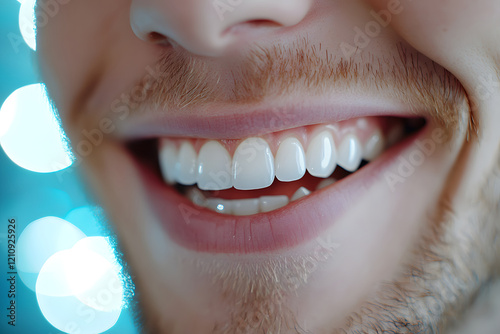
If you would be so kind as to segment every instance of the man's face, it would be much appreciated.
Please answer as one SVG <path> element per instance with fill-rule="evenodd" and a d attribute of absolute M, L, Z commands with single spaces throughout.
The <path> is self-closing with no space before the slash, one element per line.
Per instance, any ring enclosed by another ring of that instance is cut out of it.
<path fill-rule="evenodd" d="M 182 2 L 167 0 L 85 0 L 60 4 L 58 14 L 38 26 L 38 42 L 43 75 L 89 184 L 109 214 L 136 283 L 145 326 L 153 332 L 178 333 L 276 333 L 435 332 L 445 328 L 471 300 L 473 295 L 495 273 L 499 250 L 496 238 L 498 229 L 500 114 L 500 56 L 499 1 L 441 1 L 247 0 L 191 0 Z M 39 0 L 39 11 L 48 3 Z"/>

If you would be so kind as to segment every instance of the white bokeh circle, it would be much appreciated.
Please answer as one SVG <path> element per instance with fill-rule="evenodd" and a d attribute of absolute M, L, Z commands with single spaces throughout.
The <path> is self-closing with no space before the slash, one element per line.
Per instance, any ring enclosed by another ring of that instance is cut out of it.
<path fill-rule="evenodd" d="M 72 224 L 60 218 L 49 216 L 34 221 L 27 226 L 22 232 L 17 242 L 17 267 L 20 278 L 27 287 L 34 291 L 37 277 L 44 263 L 54 254 L 60 251 L 72 248 L 79 240 L 85 238 L 85 234 Z"/>
<path fill-rule="evenodd" d="M 46 95 L 45 86 L 41 84 L 32 84 L 18 89 L 9 96 L 0 109 L 0 119 L 6 119 L 9 125 L 3 126 L 0 133 L 0 143 L 7 156 L 15 163 L 21 167 L 31 171 L 43 173 L 55 172 L 68 167 L 72 164 L 73 157 L 67 147 L 64 137 L 64 133 L 57 119 Z"/>
<path fill-rule="evenodd" d="M 47 260 L 40 271 L 36 285 L 36 294 L 40 309 L 47 320 L 56 328 L 67 333 L 101 333 L 114 326 L 121 312 L 123 305 L 123 286 L 120 278 L 121 268 L 116 262 L 113 252 L 106 238 L 100 237 L 83 238 L 70 249 L 56 253 Z"/>
<path fill-rule="evenodd" d="M 36 0 L 23 0 L 19 2 L 21 3 L 19 14 L 19 26 L 21 34 L 23 38 L 26 43 L 32 50 L 36 51 L 36 23 L 35 8 Z"/>

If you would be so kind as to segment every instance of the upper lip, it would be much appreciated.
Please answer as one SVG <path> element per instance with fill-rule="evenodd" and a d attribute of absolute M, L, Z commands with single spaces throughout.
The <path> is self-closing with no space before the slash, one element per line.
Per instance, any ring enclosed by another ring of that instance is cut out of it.
<path fill-rule="evenodd" d="M 198 108 L 177 110 L 151 109 L 141 113 L 136 119 L 127 120 L 123 126 L 119 128 L 118 137 L 125 140 L 131 140 L 161 137 L 183 137 L 217 139 L 237 139 L 262 135 L 288 129 L 315 124 L 333 123 L 355 118 L 372 116 L 421 117 L 425 115 L 417 115 L 413 108 L 397 101 L 388 102 L 380 99 L 375 99 L 370 101 L 344 97 L 341 102 L 333 103 L 326 103 L 319 101 L 311 101 L 275 106 L 268 105 L 255 107 L 230 105 L 212 106 L 203 109 Z"/>

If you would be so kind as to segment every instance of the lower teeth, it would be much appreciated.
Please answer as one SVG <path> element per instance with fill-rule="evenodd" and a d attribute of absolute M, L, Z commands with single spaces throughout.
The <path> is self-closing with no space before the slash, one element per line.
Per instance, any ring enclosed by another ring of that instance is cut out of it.
<path fill-rule="evenodd" d="M 207 198 L 203 192 L 195 186 L 191 186 L 186 189 L 185 194 L 194 204 L 222 214 L 242 216 L 273 211 L 283 207 L 294 201 L 298 200 L 311 194 L 311 191 L 304 187 L 300 187 L 291 197 L 285 195 L 269 196 L 262 196 L 258 198 L 242 199 Z M 328 178 L 321 181 L 315 189 L 318 190 L 328 186 L 336 182 L 335 178 Z"/>

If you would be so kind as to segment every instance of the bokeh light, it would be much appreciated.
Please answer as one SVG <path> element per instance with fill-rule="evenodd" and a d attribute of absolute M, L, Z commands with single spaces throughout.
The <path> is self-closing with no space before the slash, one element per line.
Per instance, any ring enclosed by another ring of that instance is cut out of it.
<path fill-rule="evenodd" d="M 19 13 L 19 26 L 21 34 L 24 40 L 28 46 L 32 49 L 36 51 L 36 25 L 35 8 L 36 0 L 24 0 L 20 1 L 21 5 Z"/>
<path fill-rule="evenodd" d="M 0 138 L 4 136 L 7 132 L 13 122 L 16 111 L 17 100 L 14 95 L 14 97 L 13 97 L 9 99 L 9 98 L 5 101 L 0 110 Z"/>
<path fill-rule="evenodd" d="M 123 268 L 117 262 L 113 250 L 108 242 L 108 238 L 102 237 L 87 237 L 76 243 L 72 250 L 75 255 L 81 260 L 72 262 L 76 264 L 72 270 L 68 270 L 68 279 L 72 288 L 73 293 L 81 301 L 87 305 L 101 311 L 110 311 L 122 309 L 124 292 L 120 275 Z"/>
<path fill-rule="evenodd" d="M 58 171 L 68 167 L 72 164 L 72 155 L 68 150 L 64 139 L 63 132 L 45 93 L 45 86 L 41 84 L 32 84 L 18 89 L 9 96 L 0 109 L 3 118 L 8 119 L 12 118 L 8 129 L 1 129 L 4 133 L 0 138 L 0 143 L 7 156 L 15 163 L 21 167 L 34 172 L 46 173 Z"/>
<path fill-rule="evenodd" d="M 75 244 L 71 249 L 62 251 L 55 254 L 48 259 L 40 271 L 36 285 L 36 294 L 40 309 L 47 320 L 56 328 L 67 333 L 101 333 L 114 326 L 118 319 L 122 310 L 124 293 L 121 278 L 121 267 L 117 264 L 112 249 L 105 237 L 91 237 L 82 239 Z"/>
<path fill-rule="evenodd" d="M 103 223 L 99 222 L 98 218 L 101 213 L 102 209 L 96 206 L 82 206 L 72 210 L 66 215 L 64 219 L 78 227 L 81 230 L 89 237 L 94 236 L 100 236 L 106 231 L 103 231 Z"/>
<path fill-rule="evenodd" d="M 36 280 L 41 269 L 45 262 L 54 254 L 60 251 L 69 249 L 75 245 L 78 241 L 85 237 L 85 234 L 76 227 L 63 219 L 49 216 L 34 221 L 25 228 L 19 237 L 17 244 L 17 267 L 20 278 L 27 287 L 35 291 Z"/>

